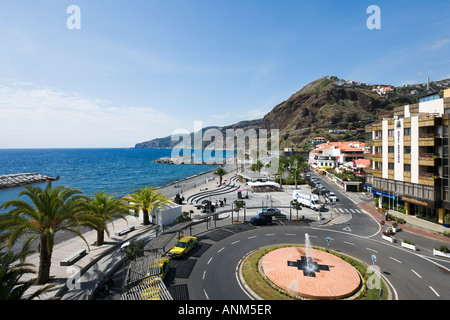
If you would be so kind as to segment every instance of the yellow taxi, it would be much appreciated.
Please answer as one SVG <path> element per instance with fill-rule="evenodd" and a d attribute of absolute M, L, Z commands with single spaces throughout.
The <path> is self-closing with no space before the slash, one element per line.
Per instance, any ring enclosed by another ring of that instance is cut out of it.
<path fill-rule="evenodd" d="M 173 258 L 184 258 L 186 254 L 190 251 L 196 246 L 198 241 L 197 237 L 189 236 L 180 239 L 177 243 L 169 252 L 169 256 Z"/>

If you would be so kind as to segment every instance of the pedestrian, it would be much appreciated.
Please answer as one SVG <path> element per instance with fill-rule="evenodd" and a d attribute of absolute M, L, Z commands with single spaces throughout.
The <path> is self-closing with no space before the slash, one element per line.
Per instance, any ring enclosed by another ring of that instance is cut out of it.
<path fill-rule="evenodd" d="M 225 196 L 223 201 L 226 206 L 226 199 Z"/>

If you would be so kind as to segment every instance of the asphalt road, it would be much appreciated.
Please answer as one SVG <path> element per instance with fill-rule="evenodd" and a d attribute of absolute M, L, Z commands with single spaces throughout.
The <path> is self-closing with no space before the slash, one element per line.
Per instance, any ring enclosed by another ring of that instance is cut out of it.
<path fill-rule="evenodd" d="M 335 192 L 339 199 L 334 209 L 328 209 L 339 211 L 339 216 L 326 225 L 315 223 L 292 223 L 287 225 L 276 223 L 271 226 L 255 227 L 248 224 L 230 225 L 200 234 L 198 246 L 184 260 L 171 260 L 171 266 L 165 282 L 175 300 L 248 300 L 252 299 L 243 288 L 237 278 L 237 268 L 242 258 L 251 251 L 267 246 L 278 244 L 305 244 L 305 233 L 309 233 L 312 246 L 327 247 L 326 237 L 331 237 L 330 249 L 360 260 L 368 265 L 372 265 L 372 255 L 376 256 L 375 265 L 379 267 L 383 278 L 390 288 L 392 299 L 407 300 L 450 300 L 450 260 L 442 258 L 432 256 L 432 248 L 442 244 L 435 240 L 404 231 L 396 233 L 397 243 L 392 244 L 381 239 L 381 225 L 357 206 L 358 201 L 372 201 L 362 194 L 344 193 L 331 183 L 322 181 L 328 190 Z M 418 244 L 419 250 L 415 252 L 401 247 L 400 243 L 402 239 L 408 239 Z M 120 283 L 120 270 L 116 276 L 116 283 Z M 112 294 L 109 298 L 116 299 L 117 295 Z"/>

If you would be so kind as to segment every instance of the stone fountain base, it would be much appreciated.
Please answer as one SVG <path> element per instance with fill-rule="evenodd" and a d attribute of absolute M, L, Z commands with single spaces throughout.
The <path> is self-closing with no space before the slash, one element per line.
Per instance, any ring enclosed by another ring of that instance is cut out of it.
<path fill-rule="evenodd" d="M 265 276 L 276 286 L 296 296 L 314 299 L 340 299 L 347 298 L 355 294 L 359 289 L 361 285 L 361 280 L 360 275 L 357 270 L 345 261 L 333 255 L 323 251 L 309 248 L 308 253 L 310 261 L 306 258 L 305 248 L 301 247 L 287 247 L 272 251 L 263 256 L 260 261 L 260 269 Z"/>

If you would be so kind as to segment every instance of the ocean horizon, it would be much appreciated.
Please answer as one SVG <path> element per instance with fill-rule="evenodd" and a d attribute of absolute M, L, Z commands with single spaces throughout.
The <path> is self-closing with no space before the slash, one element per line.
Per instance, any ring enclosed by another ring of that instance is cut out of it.
<path fill-rule="evenodd" d="M 60 178 L 56 181 L 52 181 L 52 185 L 62 185 L 82 191 L 86 195 L 92 196 L 98 191 L 105 191 L 121 197 L 131 193 L 136 189 L 146 186 L 160 188 L 170 184 L 217 168 L 220 165 L 203 165 L 189 164 L 177 165 L 152 162 L 159 158 L 172 156 L 172 149 L 146 149 L 124 148 L 32 148 L 28 149 L 0 149 L 0 175 L 23 173 L 37 173 Z M 18 196 L 19 192 L 24 190 L 24 186 L 0 190 L 0 205 L 9 200 L 26 198 Z M 225 158 L 229 154 L 222 149 L 216 158 Z M 45 187 L 47 182 L 32 185 Z M 195 149 L 190 152 L 195 155 Z"/>

